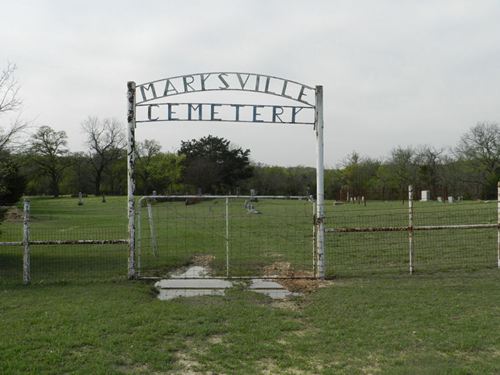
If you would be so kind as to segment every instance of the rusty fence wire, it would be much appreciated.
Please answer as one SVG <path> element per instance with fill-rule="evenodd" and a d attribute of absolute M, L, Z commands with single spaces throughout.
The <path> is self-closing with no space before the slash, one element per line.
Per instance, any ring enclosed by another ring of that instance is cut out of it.
<path fill-rule="evenodd" d="M 366 205 L 337 202 L 330 203 L 326 210 L 326 260 L 328 276 L 355 276 L 386 273 L 416 273 L 444 271 L 452 269 L 474 269 L 492 267 L 500 267 L 498 209 L 498 201 L 464 201 L 444 202 L 433 201 L 423 202 L 410 199 L 403 202 L 366 201 Z M 410 189 L 409 198 L 412 196 Z"/>

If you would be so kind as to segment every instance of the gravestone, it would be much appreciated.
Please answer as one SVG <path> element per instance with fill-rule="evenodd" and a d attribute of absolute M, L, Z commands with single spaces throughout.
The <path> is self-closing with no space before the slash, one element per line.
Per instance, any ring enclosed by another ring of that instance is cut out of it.
<path fill-rule="evenodd" d="M 428 190 L 422 190 L 421 193 L 421 201 L 424 202 L 430 201 L 430 191 Z"/>

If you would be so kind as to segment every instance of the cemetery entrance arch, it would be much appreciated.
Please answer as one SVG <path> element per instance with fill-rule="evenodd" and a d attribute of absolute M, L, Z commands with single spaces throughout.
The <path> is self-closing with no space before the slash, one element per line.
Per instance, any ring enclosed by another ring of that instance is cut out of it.
<path fill-rule="evenodd" d="M 128 145 L 127 152 L 128 174 L 128 222 L 129 244 L 128 275 L 130 279 L 136 277 L 136 230 L 135 225 L 136 213 L 135 186 L 135 131 L 137 124 L 159 122 L 177 122 L 181 121 L 198 122 L 210 121 L 217 122 L 275 124 L 290 126 L 312 126 L 316 139 L 316 194 L 314 224 L 315 228 L 314 240 L 316 269 L 315 276 L 321 278 L 325 276 L 324 247 L 324 173 L 323 150 L 323 86 L 313 87 L 288 79 L 262 74 L 234 72 L 212 72 L 190 74 L 166 78 L 141 84 L 131 81 L 127 83 L 128 117 Z M 181 95 L 186 96 L 193 93 L 208 93 L 214 91 L 225 92 L 255 93 L 269 98 L 276 97 L 287 99 L 287 105 L 276 103 L 265 104 L 241 102 L 233 103 L 207 102 L 178 102 L 168 101 L 172 97 Z"/>

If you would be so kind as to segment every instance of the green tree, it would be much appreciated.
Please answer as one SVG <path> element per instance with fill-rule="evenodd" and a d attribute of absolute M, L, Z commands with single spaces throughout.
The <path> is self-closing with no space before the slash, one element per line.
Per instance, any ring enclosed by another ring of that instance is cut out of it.
<path fill-rule="evenodd" d="M 250 150 L 237 147 L 231 145 L 229 140 L 222 138 L 209 135 L 198 140 L 182 141 L 178 154 L 185 156 L 185 161 L 184 182 L 196 188 L 201 188 L 203 192 L 208 193 L 208 192 L 217 193 L 235 188 L 239 182 L 252 176 L 253 170 L 250 164 L 249 159 Z"/>
<path fill-rule="evenodd" d="M 5 150 L 0 152 L 0 206 L 4 206 L 12 204 L 18 201 L 23 194 L 26 183 L 24 176 L 20 173 L 18 164 L 12 156 Z"/>

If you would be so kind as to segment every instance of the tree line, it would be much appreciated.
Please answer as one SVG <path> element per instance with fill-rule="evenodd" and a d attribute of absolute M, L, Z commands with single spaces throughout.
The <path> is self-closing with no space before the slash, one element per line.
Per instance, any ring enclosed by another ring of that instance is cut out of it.
<path fill-rule="evenodd" d="M 88 194 L 127 194 L 127 158 L 124 125 L 115 119 L 85 118 L 81 124 L 81 131 L 85 141 L 86 151 L 73 153 L 68 147 L 66 132 L 45 125 L 37 127 L 26 136 L 29 124 L 16 117 L 7 125 L 2 120 L 6 115 L 18 112 L 22 103 L 18 96 L 18 85 L 14 77 L 15 65 L 9 63 L 0 75 L 0 206 L 17 201 L 23 195 L 76 195 L 80 192 Z M 457 145 L 447 149 L 428 146 L 394 148 L 386 158 L 378 159 L 362 155 L 355 151 L 345 157 L 340 166 L 325 170 L 325 195 L 327 199 L 346 200 L 353 196 L 368 199 L 406 199 L 408 185 L 413 185 L 416 191 L 429 189 L 434 197 L 460 196 L 466 199 L 487 199 L 496 197 L 497 182 L 500 176 L 500 128 L 497 123 L 481 122 L 462 135 Z M 249 150 L 234 145 L 224 138 L 208 136 L 200 139 L 183 141 L 177 153 L 162 152 L 160 144 L 155 139 L 138 142 L 136 148 L 136 194 L 195 194 L 199 193 L 222 194 L 248 194 L 251 189 L 262 195 L 313 195 L 316 188 L 315 168 L 301 166 L 293 167 L 270 166 L 251 162 Z"/>

